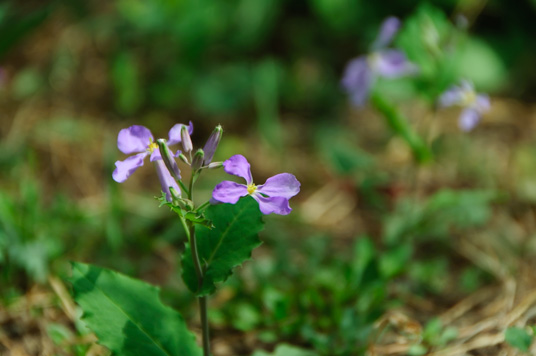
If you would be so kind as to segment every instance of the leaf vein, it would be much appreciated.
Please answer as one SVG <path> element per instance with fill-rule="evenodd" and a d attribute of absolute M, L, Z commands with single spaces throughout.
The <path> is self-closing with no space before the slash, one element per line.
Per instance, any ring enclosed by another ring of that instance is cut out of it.
<path fill-rule="evenodd" d="M 125 311 L 106 293 L 98 286 L 96 282 L 92 283 L 93 282 L 89 279 L 80 271 L 84 279 L 85 279 L 99 289 L 102 294 L 121 312 L 126 316 L 127 316 L 128 320 L 132 322 L 136 326 L 162 351 L 163 351 L 165 355 L 172 356 L 174 356 L 172 354 L 168 353 L 166 349 L 146 331 L 145 331 L 143 327 L 136 322 L 133 321 L 134 319 L 130 314 Z"/>

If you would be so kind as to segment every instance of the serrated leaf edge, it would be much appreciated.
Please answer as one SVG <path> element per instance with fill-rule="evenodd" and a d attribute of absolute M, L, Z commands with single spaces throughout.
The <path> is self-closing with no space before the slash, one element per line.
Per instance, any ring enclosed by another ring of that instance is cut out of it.
<path fill-rule="evenodd" d="M 192 291 L 197 297 L 207 296 L 215 292 L 216 287 L 216 283 L 223 283 L 232 275 L 234 268 L 241 266 L 246 262 L 252 260 L 252 251 L 263 243 L 258 237 L 258 231 L 254 234 L 257 236 L 258 242 L 251 250 L 247 258 L 240 263 L 233 265 L 230 269 L 228 273 L 219 280 L 214 280 L 209 286 L 205 285 L 206 281 L 205 279 L 202 286 L 200 290 Z M 242 207 L 240 211 L 236 214 L 231 223 L 229 223 L 223 234 L 227 234 L 231 226 L 243 213 L 248 208 Z M 216 247 L 211 254 L 209 260 L 211 261 L 204 260 L 204 264 L 209 264 L 215 256 Z M 262 225 L 265 225 L 261 215 L 258 219 Z M 181 260 L 184 261 L 186 257 L 186 253 L 183 253 Z M 218 249 L 222 242 L 223 238 L 217 243 Z M 208 291 L 202 291 L 207 287 Z M 190 244 L 186 243 L 187 247 Z M 191 253 L 191 246 L 190 248 L 190 255 Z M 205 270 L 205 275 L 207 270 Z"/>
<path fill-rule="evenodd" d="M 95 266 L 92 266 L 110 272 L 135 281 L 140 282 L 148 286 L 156 292 L 159 299 L 160 289 L 157 287 L 145 282 L 120 273 L 119 272 L 110 270 Z M 151 341 L 152 341 L 163 351 L 165 355 L 174 356 L 174 355 L 167 352 L 162 345 L 143 329 L 138 323 L 134 323 L 144 334 L 148 336 Z M 128 320 L 132 322 L 133 320 L 132 316 L 119 307 L 117 303 L 100 288 L 98 288 L 101 293 L 117 307 L 122 313 L 128 317 Z M 81 317 L 82 320 L 89 320 L 87 313 L 84 311 Z M 72 263 L 73 270 L 77 265 L 82 265 L 91 266 L 91 265 L 80 263 Z M 77 268 L 82 275 L 84 279 L 93 284 L 97 287 L 95 283 L 93 283 Z M 177 313 L 179 313 L 175 310 L 167 306 L 160 302 L 163 307 Z M 88 328 L 95 332 L 99 338 L 99 344 L 101 339 L 98 332 L 94 331 L 88 324 Z M 78 294 L 74 288 L 73 289 L 75 296 L 75 302 L 77 293 Z M 110 348 L 111 352 L 112 351 L 118 352 L 121 350 L 115 350 Z M 74 282 L 74 278 L 71 278 L 72 282 Z M 80 303 L 76 303 L 81 307 Z M 109 347 L 103 343 L 104 346 Z M 195 337 L 192 338 L 195 340 Z"/>

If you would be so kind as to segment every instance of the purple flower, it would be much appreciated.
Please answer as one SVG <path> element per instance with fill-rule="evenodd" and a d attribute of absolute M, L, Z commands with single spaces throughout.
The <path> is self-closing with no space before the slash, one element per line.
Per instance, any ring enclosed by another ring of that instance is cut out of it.
<path fill-rule="evenodd" d="M 126 154 L 135 154 L 122 161 L 115 162 L 116 168 L 112 175 L 113 179 L 120 183 L 126 181 L 137 169 L 143 165 L 146 157 L 150 155 L 150 161 L 155 162 L 158 175 L 164 192 L 170 202 L 171 196 L 169 192 L 170 185 L 180 193 L 180 189 L 166 168 L 161 156 L 160 151 L 149 129 L 143 126 L 135 125 L 119 131 L 117 143 L 119 150 Z M 180 124 L 176 124 L 171 128 L 167 142 L 168 146 L 174 145 L 181 142 L 181 128 L 186 125 Z M 190 121 L 189 127 L 189 131 L 193 133 L 193 125 Z"/>
<path fill-rule="evenodd" d="M 262 185 L 256 186 L 253 181 L 250 169 L 250 165 L 244 156 L 240 155 L 234 155 L 223 163 L 224 169 L 226 173 L 241 177 L 245 179 L 247 184 L 240 184 L 230 181 L 223 181 L 216 186 L 213 192 L 213 200 L 218 202 L 235 204 L 241 197 L 248 195 L 252 196 L 259 204 L 260 211 L 264 214 L 277 213 L 275 214 L 285 215 L 289 214 L 292 210 L 289 205 L 289 199 L 297 194 L 300 189 L 300 184 L 293 174 L 285 173 L 278 174 L 270 178 Z"/>
<path fill-rule="evenodd" d="M 363 106 L 367 100 L 372 86 L 378 77 L 397 78 L 402 76 L 415 74 L 418 68 L 412 63 L 408 61 L 404 53 L 398 50 L 386 48 L 392 40 L 400 27 L 400 21 L 395 17 L 389 17 L 383 22 L 379 33 L 372 46 L 372 51 L 367 55 L 358 57 L 350 61 L 346 66 L 341 83 L 344 90 L 348 93 L 353 104 L 358 107 Z"/>
<path fill-rule="evenodd" d="M 462 131 L 471 131 L 479 122 L 482 114 L 490 109 L 490 100 L 488 95 L 475 92 L 473 84 L 470 82 L 465 80 L 460 83 L 460 86 L 453 86 L 444 92 L 439 99 L 439 106 L 442 107 L 459 106 L 463 108 L 459 118 L 459 126 Z"/>

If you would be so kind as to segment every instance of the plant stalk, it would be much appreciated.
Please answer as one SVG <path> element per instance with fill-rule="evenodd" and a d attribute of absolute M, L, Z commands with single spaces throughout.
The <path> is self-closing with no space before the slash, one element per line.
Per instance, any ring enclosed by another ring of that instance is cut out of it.
<path fill-rule="evenodd" d="M 203 269 L 201 265 L 197 248 L 197 244 L 195 232 L 195 226 L 191 221 L 187 221 L 187 224 L 189 232 L 190 245 L 194 267 L 198 283 L 198 292 L 200 292 L 203 285 L 204 273 Z M 207 296 L 200 296 L 198 298 L 200 313 L 200 318 L 202 330 L 202 334 L 203 356 L 210 356 L 210 349 L 209 328 L 207 314 Z M 193 172 L 190 181 L 188 194 L 188 198 L 193 202 L 193 184 L 194 186 L 196 172 Z"/>
<path fill-rule="evenodd" d="M 377 92 L 373 92 L 371 96 L 371 101 L 373 105 L 383 116 L 386 120 L 388 126 L 408 144 L 418 164 L 425 164 L 433 159 L 432 153 L 424 140 L 413 130 L 408 121 L 396 108 Z"/>
<path fill-rule="evenodd" d="M 198 299 L 200 311 L 200 316 L 202 331 L 202 341 L 204 356 L 210 356 L 210 351 L 209 328 L 207 314 L 207 296 L 199 296 Z M 197 244 L 195 232 L 195 228 L 194 223 L 188 222 L 190 233 L 190 244 L 194 266 L 195 271 L 198 282 L 198 291 L 200 291 L 202 287 L 203 283 L 204 275 L 201 265 L 197 248 Z"/>

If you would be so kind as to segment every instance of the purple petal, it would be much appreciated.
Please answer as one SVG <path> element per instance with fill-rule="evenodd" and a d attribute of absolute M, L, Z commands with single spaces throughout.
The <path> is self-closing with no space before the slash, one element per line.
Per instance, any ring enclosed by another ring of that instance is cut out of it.
<path fill-rule="evenodd" d="M 349 62 L 346 67 L 341 82 L 341 84 L 346 92 L 348 93 L 353 104 L 358 107 L 363 106 L 367 100 L 373 79 L 373 74 L 368 64 L 366 57 L 362 56 Z"/>
<path fill-rule="evenodd" d="M 476 110 L 471 108 L 467 108 L 461 112 L 459 119 L 459 125 L 460 129 L 467 132 L 468 131 L 472 130 L 478 123 L 480 119 L 480 113 Z"/>
<path fill-rule="evenodd" d="M 171 203 L 172 199 L 169 187 L 173 187 L 180 195 L 181 190 L 177 183 L 170 174 L 162 159 L 157 161 L 155 161 L 155 165 L 157 172 L 158 177 L 161 184 L 161 190 L 165 193 L 167 201 Z"/>
<path fill-rule="evenodd" d="M 401 23 L 399 19 L 395 17 L 389 17 L 384 20 L 381 26 L 379 33 L 372 46 L 373 49 L 380 49 L 386 47 L 392 40 L 395 35 L 398 31 Z"/>
<path fill-rule="evenodd" d="M 273 213 L 281 215 L 285 215 L 289 214 L 292 210 L 289 205 L 288 199 L 281 197 L 264 197 L 258 193 L 254 193 L 252 196 L 259 204 L 260 211 L 265 215 Z"/>
<path fill-rule="evenodd" d="M 118 135 L 118 140 L 117 144 L 120 151 L 126 154 L 130 154 L 135 153 L 144 152 L 152 141 L 153 137 L 149 129 L 143 126 L 138 125 L 134 125 L 130 127 L 121 130 Z"/>
<path fill-rule="evenodd" d="M 214 200 L 225 203 L 229 203 L 234 204 L 238 201 L 240 197 L 248 195 L 247 186 L 230 181 L 223 181 L 214 188 L 212 196 Z"/>
<path fill-rule="evenodd" d="M 474 91 L 474 86 L 472 82 L 468 80 L 464 79 L 460 81 L 460 88 L 466 91 Z"/>
<path fill-rule="evenodd" d="M 266 183 L 257 187 L 257 191 L 269 197 L 281 197 L 289 199 L 299 193 L 300 189 L 300 183 L 293 174 L 286 173 L 281 173 L 267 179 Z"/>
<path fill-rule="evenodd" d="M 460 87 L 456 86 L 452 86 L 452 87 L 445 91 L 439 98 L 439 105 L 442 107 L 448 107 L 460 104 L 463 100 L 464 96 L 464 91 L 465 90 Z"/>
<path fill-rule="evenodd" d="M 187 126 L 183 124 L 176 124 L 170 129 L 169 134 L 169 138 L 167 142 L 169 146 L 176 144 L 181 142 L 181 132 L 182 126 Z M 188 128 L 188 133 L 191 135 L 193 132 L 193 124 L 190 120 Z"/>
<path fill-rule="evenodd" d="M 490 110 L 491 105 L 489 96 L 485 94 L 478 94 L 476 99 L 475 106 L 478 111 L 482 113 Z"/>
<path fill-rule="evenodd" d="M 157 148 L 158 149 L 154 149 L 150 156 L 150 161 L 153 162 L 158 160 L 162 160 L 162 157 L 159 149 Z"/>
<path fill-rule="evenodd" d="M 253 183 L 250 169 L 250 165 L 245 157 L 241 155 L 234 155 L 224 162 L 223 164 L 225 172 L 229 174 L 244 178 L 248 185 Z"/>
<path fill-rule="evenodd" d="M 112 175 L 113 179 L 117 182 L 122 183 L 140 167 L 143 165 L 144 158 L 146 157 L 148 153 L 144 152 L 129 157 L 122 161 L 118 161 L 115 163 L 116 167 Z"/>
<path fill-rule="evenodd" d="M 389 78 L 397 78 L 403 76 L 417 74 L 417 68 L 414 64 L 407 60 L 406 55 L 402 51 L 391 49 L 386 50 L 382 50 L 371 57 L 373 62 L 371 66 L 378 75 Z"/>

